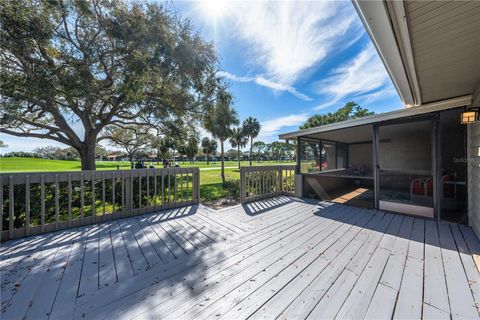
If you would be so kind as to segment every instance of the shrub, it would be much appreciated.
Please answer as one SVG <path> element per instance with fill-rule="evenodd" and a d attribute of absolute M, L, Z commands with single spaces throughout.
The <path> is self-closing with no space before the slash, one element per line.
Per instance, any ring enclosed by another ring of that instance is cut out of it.
<path fill-rule="evenodd" d="M 239 200 L 240 198 L 240 181 L 238 180 L 227 180 L 223 185 L 224 188 L 227 189 L 229 194 L 231 198 L 235 200 Z"/>

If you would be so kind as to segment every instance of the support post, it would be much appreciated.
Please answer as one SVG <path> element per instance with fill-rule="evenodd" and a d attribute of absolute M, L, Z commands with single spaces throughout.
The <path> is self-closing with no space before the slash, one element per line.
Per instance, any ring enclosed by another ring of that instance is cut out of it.
<path fill-rule="evenodd" d="M 378 125 L 374 124 L 373 127 L 373 162 L 373 167 L 374 189 L 374 205 L 375 209 L 379 209 L 379 202 L 380 188 L 379 169 L 380 169 L 379 162 L 379 129 Z"/>
<path fill-rule="evenodd" d="M 200 178 L 199 167 L 195 168 L 192 176 L 192 186 L 193 196 L 192 194 L 193 201 L 195 204 L 199 204 L 200 202 Z"/>
<path fill-rule="evenodd" d="M 296 174 L 300 174 L 301 170 L 301 160 L 300 156 L 301 152 L 301 148 L 300 144 L 301 142 L 300 137 L 297 137 L 296 146 L 296 163 L 295 172 Z"/>
<path fill-rule="evenodd" d="M 432 120 L 432 167 L 433 189 L 433 200 L 434 216 L 440 221 L 440 208 L 441 204 L 439 200 L 440 198 L 440 187 L 441 173 L 439 168 L 441 168 L 440 159 L 441 152 L 440 139 L 440 127 L 439 114 L 436 114 Z"/>
<path fill-rule="evenodd" d="M 245 203 L 246 197 L 246 190 L 245 167 L 241 167 L 240 170 L 240 201 L 242 204 Z"/>
<path fill-rule="evenodd" d="M 295 195 L 296 197 L 301 198 L 303 197 L 303 174 L 295 174 L 294 180 L 295 186 L 294 184 Z"/>

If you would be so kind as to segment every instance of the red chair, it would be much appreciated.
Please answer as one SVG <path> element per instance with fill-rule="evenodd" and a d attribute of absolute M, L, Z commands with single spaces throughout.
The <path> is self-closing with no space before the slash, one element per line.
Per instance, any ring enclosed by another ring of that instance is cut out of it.
<path fill-rule="evenodd" d="M 426 181 L 427 192 L 427 196 L 433 196 L 433 180 L 432 178 L 428 178 Z"/>
<path fill-rule="evenodd" d="M 455 198 L 456 196 L 456 192 L 455 188 L 457 186 L 453 183 L 445 183 L 448 182 L 453 182 L 455 181 L 455 177 L 451 175 L 445 175 L 443 176 L 442 176 L 441 180 L 443 188 L 443 198 Z"/>
<path fill-rule="evenodd" d="M 426 195 L 425 190 L 425 182 L 421 179 L 413 179 L 411 183 L 411 195 L 425 196 Z"/>

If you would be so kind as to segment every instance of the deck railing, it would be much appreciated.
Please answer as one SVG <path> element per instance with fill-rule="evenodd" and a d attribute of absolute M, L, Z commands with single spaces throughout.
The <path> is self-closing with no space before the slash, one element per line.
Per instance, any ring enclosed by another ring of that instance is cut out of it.
<path fill-rule="evenodd" d="M 146 169 L 107 171 L 50 172 L 28 173 L 8 173 L 0 174 L 0 206 L 1 212 L 0 227 L 2 240 L 10 239 L 84 225 L 172 208 L 199 203 L 199 168 L 167 168 L 165 169 Z"/>
<path fill-rule="evenodd" d="M 240 199 L 242 203 L 245 203 L 279 195 L 295 195 L 295 165 L 280 165 L 276 166 L 263 166 L 241 167 L 240 170 Z"/>

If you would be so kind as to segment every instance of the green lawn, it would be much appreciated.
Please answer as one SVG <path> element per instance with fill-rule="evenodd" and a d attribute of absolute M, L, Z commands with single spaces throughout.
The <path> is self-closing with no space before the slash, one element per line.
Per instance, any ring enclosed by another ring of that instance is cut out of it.
<path fill-rule="evenodd" d="M 81 169 L 80 161 L 49 160 L 45 159 L 21 158 L 0 158 L 0 173 L 11 172 L 35 172 L 58 171 L 77 171 Z M 211 162 L 208 166 L 206 162 L 197 162 L 194 164 L 179 162 L 180 167 L 200 167 L 200 191 L 202 201 L 208 201 L 230 196 L 230 190 L 224 188 L 221 182 L 220 169 L 220 161 L 215 163 Z M 225 168 L 226 179 L 229 181 L 237 181 L 240 177 L 237 161 L 225 161 Z M 126 162 L 117 162 L 103 161 L 96 164 L 98 170 L 117 170 L 117 165 L 122 169 L 130 169 L 130 163 Z M 266 165 L 282 165 L 295 164 L 291 162 L 255 161 L 251 164 L 257 166 Z M 249 166 L 249 161 L 241 161 L 241 166 Z M 158 169 L 164 166 L 153 163 Z"/>

